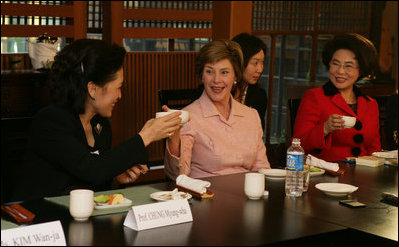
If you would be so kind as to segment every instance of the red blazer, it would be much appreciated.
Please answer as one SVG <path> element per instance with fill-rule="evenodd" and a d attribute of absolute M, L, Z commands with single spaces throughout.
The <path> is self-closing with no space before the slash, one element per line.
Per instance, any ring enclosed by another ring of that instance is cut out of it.
<path fill-rule="evenodd" d="M 381 147 L 379 129 L 379 111 L 377 102 L 373 99 L 362 94 L 358 88 L 354 85 L 354 90 L 357 97 L 357 115 L 345 101 L 339 92 L 331 82 L 327 82 L 322 88 L 315 88 L 306 91 L 301 101 L 295 122 L 293 138 L 301 138 L 301 145 L 304 149 L 305 153 L 309 153 L 321 159 L 328 161 L 336 161 L 345 159 L 347 157 L 371 155 L 373 152 L 380 151 Z M 356 117 L 357 121 L 354 127 L 341 130 L 336 130 L 325 137 L 323 127 L 324 123 L 331 114 L 338 114 Z"/>

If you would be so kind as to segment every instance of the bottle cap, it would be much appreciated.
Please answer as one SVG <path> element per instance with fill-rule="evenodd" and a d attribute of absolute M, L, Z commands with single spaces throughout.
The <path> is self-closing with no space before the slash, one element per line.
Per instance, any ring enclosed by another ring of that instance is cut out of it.
<path fill-rule="evenodd" d="M 299 138 L 293 138 L 292 143 L 294 143 L 299 144 L 297 143 L 301 144 L 299 143 L 301 142 Z"/>

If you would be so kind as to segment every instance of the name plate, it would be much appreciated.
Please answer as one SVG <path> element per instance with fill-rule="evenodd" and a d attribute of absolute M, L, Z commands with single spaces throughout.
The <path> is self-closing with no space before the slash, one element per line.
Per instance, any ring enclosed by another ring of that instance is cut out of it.
<path fill-rule="evenodd" d="M 51 222 L 38 224 L 27 226 L 21 226 L 16 228 L 4 230 L 1 231 L 1 246 L 62 246 L 66 246 L 66 242 L 62 227 L 59 220 Z"/>
<path fill-rule="evenodd" d="M 191 211 L 188 202 L 185 198 L 180 200 L 175 200 L 155 203 L 137 206 L 133 206 L 129 211 L 124 221 L 124 225 L 137 231 L 159 227 L 176 224 L 193 221 Z"/>

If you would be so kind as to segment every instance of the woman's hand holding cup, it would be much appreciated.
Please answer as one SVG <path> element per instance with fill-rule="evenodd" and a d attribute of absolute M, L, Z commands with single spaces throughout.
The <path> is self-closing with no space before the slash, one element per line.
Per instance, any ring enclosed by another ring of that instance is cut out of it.
<path fill-rule="evenodd" d="M 345 128 L 351 128 L 355 125 L 356 121 L 356 118 L 354 117 L 348 116 L 344 116 L 337 114 L 334 114 L 330 115 L 326 122 L 324 124 L 324 134 L 327 135 L 332 132 L 336 130 L 341 130 Z"/>
<path fill-rule="evenodd" d="M 334 114 L 330 115 L 326 122 L 324 124 L 324 135 L 326 136 L 332 132 L 336 130 L 340 130 L 344 129 L 344 120 L 343 120 L 341 115 L 337 114 Z"/>
<path fill-rule="evenodd" d="M 181 120 L 180 116 L 181 112 L 173 112 L 163 117 L 157 118 L 153 118 L 147 121 L 142 129 L 139 133 L 143 140 L 145 146 L 148 146 L 151 142 L 160 140 L 173 135 L 175 131 L 179 129 Z"/>

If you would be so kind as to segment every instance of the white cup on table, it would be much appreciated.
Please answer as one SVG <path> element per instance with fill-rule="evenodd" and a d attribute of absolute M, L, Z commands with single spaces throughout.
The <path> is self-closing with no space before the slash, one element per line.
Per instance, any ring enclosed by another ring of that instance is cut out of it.
<path fill-rule="evenodd" d="M 245 194 L 249 199 L 256 200 L 261 198 L 265 193 L 265 178 L 264 174 L 260 173 L 246 173 L 245 176 L 245 181 L 244 190 Z"/>
<path fill-rule="evenodd" d="M 181 112 L 180 119 L 181 117 L 181 122 L 180 124 L 182 125 L 186 123 L 189 119 L 189 112 L 184 110 L 170 110 L 166 112 L 157 112 L 155 117 L 158 118 L 163 117 L 174 112 L 179 112 L 177 111 Z"/>
<path fill-rule="evenodd" d="M 88 219 L 92 214 L 94 207 L 94 193 L 92 190 L 82 189 L 78 189 L 76 190 L 72 190 L 70 193 L 70 197 L 69 210 L 72 217 L 77 221 L 84 221 Z"/>

